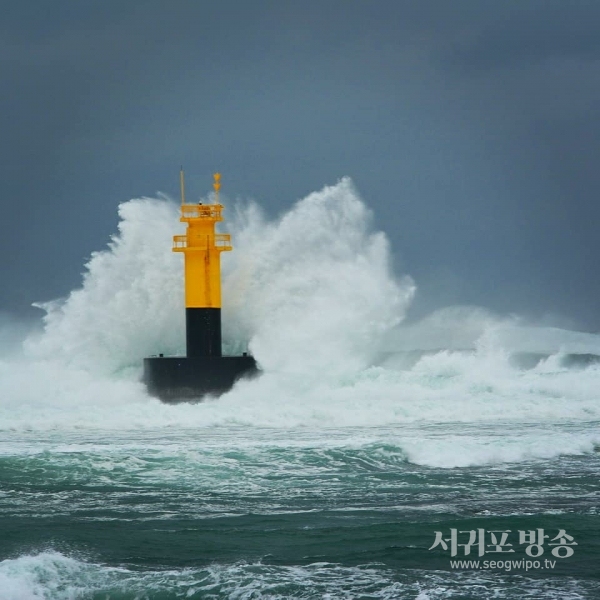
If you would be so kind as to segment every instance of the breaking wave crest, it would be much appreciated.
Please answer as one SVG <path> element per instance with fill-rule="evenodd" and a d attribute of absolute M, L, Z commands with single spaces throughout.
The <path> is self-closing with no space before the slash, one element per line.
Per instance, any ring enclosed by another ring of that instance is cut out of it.
<path fill-rule="evenodd" d="M 114 598 L 132 599 L 146 597 L 170 599 L 181 598 L 259 598 L 272 600 L 321 598 L 364 597 L 385 600 L 430 600 L 479 596 L 482 589 L 488 590 L 494 598 L 537 597 L 566 600 L 595 597 L 599 588 L 597 582 L 572 579 L 549 581 L 518 575 L 507 575 L 482 571 L 445 573 L 441 571 L 412 570 L 398 574 L 380 564 L 349 567 L 324 562 L 306 565 L 278 566 L 255 563 L 245 563 L 173 570 L 142 571 L 111 567 L 75 559 L 56 552 L 43 552 L 0 562 L 0 599 L 5 600 L 46 600 L 94 598 Z"/>
<path fill-rule="evenodd" d="M 402 320 L 415 288 L 409 278 L 397 283 L 391 271 L 388 242 L 383 232 L 371 232 L 371 215 L 347 178 L 335 185 L 311 194 L 276 221 L 269 221 L 256 204 L 238 205 L 229 224 L 237 251 L 223 256 L 225 345 L 231 349 L 248 343 L 263 370 L 326 374 L 355 371 L 370 364 L 383 334 Z M 180 228 L 177 206 L 166 199 L 144 199 L 128 201 L 119 207 L 119 233 L 113 237 L 107 250 L 94 253 L 87 264 L 82 287 L 70 293 L 64 301 L 39 304 L 46 312 L 44 333 L 39 338 L 27 340 L 27 352 L 34 358 L 51 359 L 95 373 L 110 374 L 139 365 L 142 357 L 156 353 L 177 354 L 184 349 L 183 295 L 181 258 L 170 251 L 172 235 Z"/>
<path fill-rule="evenodd" d="M 23 356 L 0 359 L 1 400 L 0 430 L 94 429 L 233 426 L 272 427 L 366 427 L 419 422 L 593 422 L 599 420 L 600 369 L 593 365 L 575 371 L 562 367 L 558 356 L 550 357 L 529 371 L 513 366 L 497 321 L 480 312 L 468 325 L 474 350 L 442 349 L 431 336 L 423 350 L 437 349 L 406 364 L 396 350 L 408 351 L 427 336 L 415 326 L 400 326 L 416 289 L 410 278 L 394 276 L 387 236 L 372 229 L 371 215 L 348 178 L 298 201 L 287 213 L 273 221 L 253 202 L 228 207 L 227 228 L 232 234 L 235 250 L 223 255 L 224 343 L 231 352 L 250 348 L 265 373 L 257 380 L 240 382 L 217 402 L 168 406 L 148 397 L 139 379 L 141 358 L 157 353 L 176 354 L 184 351 L 183 293 L 181 257 L 171 252 L 171 236 L 181 229 L 177 205 L 167 198 L 130 200 L 119 207 L 119 230 L 105 250 L 93 253 L 87 264 L 81 288 L 71 292 L 66 299 L 39 305 L 45 309 L 44 330 L 25 339 Z M 516 447 L 509 452 L 481 451 L 482 462 L 514 460 L 533 455 L 548 456 L 548 444 L 541 443 L 539 451 Z M 456 311 L 432 320 L 440 332 L 440 322 L 452 323 L 453 333 L 462 329 Z M 437 464 L 426 448 L 410 448 L 411 457 L 426 464 Z M 589 436 L 566 446 L 576 451 L 591 448 L 594 441 Z M 446 464 L 465 464 L 459 453 Z M 597 335 L 584 341 L 599 346 Z"/>

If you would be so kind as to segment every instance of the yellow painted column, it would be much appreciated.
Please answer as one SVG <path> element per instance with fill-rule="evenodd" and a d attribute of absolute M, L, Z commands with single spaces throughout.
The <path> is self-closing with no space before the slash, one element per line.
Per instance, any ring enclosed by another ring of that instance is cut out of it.
<path fill-rule="evenodd" d="M 190 204 L 185 201 L 183 170 L 180 179 L 182 200 L 180 221 L 187 224 L 186 234 L 174 236 L 173 250 L 184 254 L 185 267 L 184 272 L 186 319 L 186 331 L 189 356 L 191 347 L 194 354 L 200 353 L 213 355 L 220 352 L 221 327 L 220 322 L 221 294 L 220 252 L 232 250 L 230 235 L 215 233 L 216 223 L 223 220 L 222 215 L 223 206 L 218 202 L 220 187 L 220 174 L 216 173 L 214 177 L 215 203 L 207 204 Z M 217 309 L 208 311 L 199 311 L 193 309 Z M 203 342 L 200 338 L 209 340 Z"/>

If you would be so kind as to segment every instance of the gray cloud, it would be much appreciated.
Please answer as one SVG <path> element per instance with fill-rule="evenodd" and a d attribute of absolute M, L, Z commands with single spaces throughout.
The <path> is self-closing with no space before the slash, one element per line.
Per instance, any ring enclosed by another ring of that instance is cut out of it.
<path fill-rule="evenodd" d="M 600 286 L 593 274 L 600 244 L 597 238 L 600 140 L 596 115 L 600 97 L 599 42 L 594 30 L 600 10 L 595 2 L 512 0 L 500 2 L 426 0 L 422 1 L 234 2 L 58 2 L 8 6 L 0 26 L 0 69 L 5 91 L 0 101 L 0 163 L 4 188 L 0 264 L 3 276 L 0 309 L 24 313 L 31 302 L 63 295 L 78 283 L 84 257 L 105 244 L 116 225 L 116 205 L 123 200 L 161 190 L 176 194 L 178 165 L 186 164 L 191 192 L 204 193 L 212 170 L 223 170 L 227 194 L 255 197 L 272 212 L 282 211 L 296 199 L 344 175 L 351 176 L 393 244 L 400 268 L 408 270 L 421 287 L 414 314 L 450 303 L 480 304 L 500 312 L 520 312 L 534 317 L 555 312 L 596 330 L 600 325 L 596 307 Z"/>

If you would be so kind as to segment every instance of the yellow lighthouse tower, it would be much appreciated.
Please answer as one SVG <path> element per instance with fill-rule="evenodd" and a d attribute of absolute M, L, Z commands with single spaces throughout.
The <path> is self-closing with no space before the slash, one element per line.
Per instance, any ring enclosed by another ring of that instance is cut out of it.
<path fill-rule="evenodd" d="M 180 221 L 186 224 L 186 234 L 173 236 L 173 251 L 184 254 L 184 275 L 186 326 L 186 357 L 166 357 L 162 355 L 145 358 L 143 379 L 150 394 L 157 396 L 164 401 L 173 402 L 195 400 L 206 394 L 219 394 L 229 390 L 241 376 L 256 373 L 257 369 L 255 359 L 245 353 L 241 356 L 222 356 L 220 254 L 232 250 L 230 234 L 216 233 L 216 224 L 222 220 L 223 205 L 218 202 L 222 176 L 218 173 L 214 173 L 214 203 L 186 203 L 184 174 L 182 169 L 180 175 L 181 200 Z"/>
<path fill-rule="evenodd" d="M 223 220 L 222 213 L 224 207 L 219 202 L 220 181 L 221 175 L 215 172 L 213 186 L 215 193 L 215 201 L 211 204 L 186 204 L 185 195 L 184 174 L 182 169 L 180 175 L 181 199 L 181 214 L 180 221 L 187 223 L 187 232 L 183 235 L 176 235 L 173 239 L 173 251 L 183 253 L 185 265 L 184 270 L 186 318 L 186 338 L 187 356 L 221 356 L 221 293 L 220 252 L 232 250 L 230 234 L 215 233 L 216 223 Z"/>

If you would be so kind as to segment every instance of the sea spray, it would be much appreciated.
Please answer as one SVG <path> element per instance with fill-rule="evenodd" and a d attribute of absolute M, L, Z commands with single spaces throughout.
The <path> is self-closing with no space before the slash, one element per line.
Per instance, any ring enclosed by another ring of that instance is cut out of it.
<path fill-rule="evenodd" d="M 119 233 L 113 236 L 106 250 L 94 252 L 85 266 L 82 287 L 71 292 L 66 299 L 36 305 L 46 311 L 43 334 L 26 341 L 26 350 L 32 358 L 53 360 L 62 365 L 80 368 L 102 375 L 114 374 L 123 369 L 139 365 L 144 356 L 158 352 L 177 353 L 183 350 L 184 314 L 182 308 L 183 287 L 180 261 L 171 251 L 172 237 L 177 225 L 176 205 L 165 198 L 155 199 L 143 198 L 123 203 L 119 207 Z"/>
<path fill-rule="evenodd" d="M 269 222 L 255 205 L 237 212 L 232 229 L 236 249 L 233 264 L 227 264 L 224 287 L 224 318 L 226 337 L 231 340 L 237 330 L 245 331 L 250 340 L 250 348 L 264 371 L 296 373 L 319 379 L 353 373 L 369 365 L 380 346 L 382 335 L 402 320 L 416 288 L 407 276 L 398 282 L 391 271 L 389 243 L 383 232 L 372 232 L 371 214 L 359 197 L 350 180 L 345 177 L 337 185 L 327 187 L 299 201 L 277 221 Z"/>
<path fill-rule="evenodd" d="M 390 266 L 389 245 L 383 232 L 372 232 L 371 215 L 348 178 L 308 196 L 279 219 L 270 222 L 254 204 L 238 205 L 226 227 L 233 233 L 235 252 L 223 257 L 224 267 L 223 301 L 225 346 L 229 348 L 249 343 L 263 370 L 289 370 L 324 374 L 336 371 L 350 372 L 368 365 L 384 333 L 403 318 L 415 288 L 408 277 L 397 283 Z M 171 237 L 179 228 L 176 205 L 166 198 L 127 201 L 119 206 L 119 233 L 112 237 L 108 249 L 94 253 L 86 265 L 82 288 L 72 291 L 65 300 L 39 304 L 46 312 L 44 334 L 26 342 L 27 350 L 33 358 L 50 358 L 100 374 L 110 374 L 138 364 L 144 356 L 157 353 L 172 354 L 183 353 L 183 299 L 181 258 L 171 252 Z"/>
<path fill-rule="evenodd" d="M 411 334 L 416 348 L 420 337 L 418 326 L 399 326 L 416 287 L 409 278 L 397 278 L 391 270 L 389 245 L 383 233 L 372 230 L 371 215 L 348 178 L 300 200 L 278 219 L 270 220 L 255 203 L 229 205 L 225 230 L 232 232 L 235 251 L 223 256 L 225 346 L 252 349 L 264 370 L 261 378 L 239 382 L 229 394 L 195 405 L 168 406 L 148 397 L 139 379 L 141 358 L 146 355 L 184 351 L 182 268 L 180 257 L 171 252 L 171 236 L 179 231 L 176 203 L 166 198 L 132 200 L 121 205 L 119 230 L 106 249 L 93 254 L 86 267 L 82 286 L 61 302 L 46 304 L 45 331 L 26 340 L 26 358 L 0 359 L 0 428 L 6 431 L 78 429 L 105 430 L 228 427 L 383 427 L 415 423 L 558 422 L 591 422 L 600 417 L 596 390 L 600 387 L 600 369 L 567 370 L 552 358 L 525 372 L 511 365 L 499 327 L 514 326 L 514 319 L 502 320 L 483 311 L 454 310 L 429 320 L 438 326 L 450 321 L 454 331 L 469 330 L 474 351 L 443 350 L 420 358 L 409 368 L 399 369 L 392 360 L 376 363 L 381 350 L 405 349 Z M 510 452 L 501 450 L 501 438 L 493 438 L 493 446 L 480 453 L 469 452 L 475 441 L 452 441 L 453 455 L 433 444 L 406 444 L 415 460 L 435 464 L 437 459 L 460 465 L 467 454 L 491 461 L 584 448 L 589 450 L 597 437 L 586 435 L 556 448 L 542 440 L 531 448 L 527 441 L 515 441 Z M 425 322 L 430 348 L 436 334 Z M 586 337 L 587 343 L 597 342 L 597 336 Z"/>

